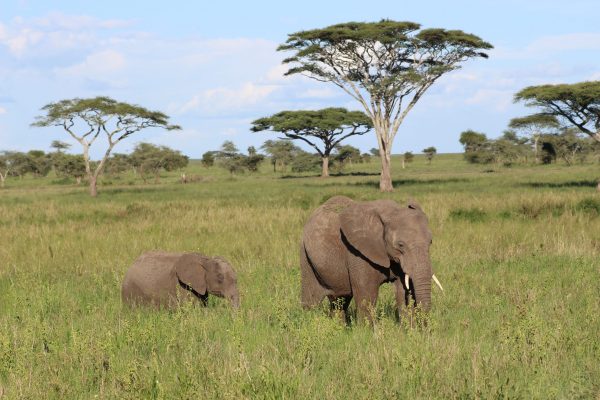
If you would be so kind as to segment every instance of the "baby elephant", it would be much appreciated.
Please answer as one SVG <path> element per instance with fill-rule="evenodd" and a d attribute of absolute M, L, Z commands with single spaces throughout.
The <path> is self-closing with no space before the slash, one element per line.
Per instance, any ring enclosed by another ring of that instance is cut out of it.
<path fill-rule="evenodd" d="M 173 308 L 183 301 L 198 299 L 205 305 L 209 294 L 227 298 L 235 309 L 239 307 L 239 294 L 236 284 L 236 274 L 231 265 L 221 257 L 207 257 L 197 253 L 173 253 L 157 251 L 143 253 L 127 271 L 122 286 L 122 300 L 128 304 L 147 304 L 162 307 Z"/>

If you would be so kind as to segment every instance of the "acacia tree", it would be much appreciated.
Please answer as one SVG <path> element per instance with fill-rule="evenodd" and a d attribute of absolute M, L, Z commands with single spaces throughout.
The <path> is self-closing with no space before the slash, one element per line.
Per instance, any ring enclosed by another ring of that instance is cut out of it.
<path fill-rule="evenodd" d="M 542 135 L 552 133 L 550 132 L 557 129 L 560 127 L 560 123 L 554 115 L 544 114 L 533 114 L 528 116 L 510 119 L 509 127 L 520 131 L 532 138 L 534 146 L 534 154 L 536 162 L 539 162 L 539 140 Z"/>
<path fill-rule="evenodd" d="M 380 190 L 393 191 L 390 165 L 392 145 L 399 127 L 408 113 L 434 82 L 444 74 L 459 68 L 461 63 L 471 58 L 482 57 L 487 58 L 487 54 L 480 50 L 491 49 L 492 45 L 473 35 L 459 30 L 429 29 L 420 30 L 420 24 L 387 20 L 371 23 L 350 22 L 317 29 L 289 34 L 286 43 L 279 46 L 278 51 L 295 51 L 293 56 L 284 60 L 284 64 L 293 64 L 285 75 L 302 74 L 318 81 L 333 83 L 360 103 L 371 120 L 376 134 L 381 162 Z"/>
<path fill-rule="evenodd" d="M 270 117 L 261 118 L 253 121 L 251 131 L 256 132 L 268 130 L 282 133 L 288 138 L 294 140 L 301 140 L 308 144 L 316 150 L 322 161 L 322 177 L 329 177 L 329 160 L 332 150 L 346 138 L 357 135 L 363 135 L 373 127 L 370 118 L 361 111 L 349 111 L 344 108 L 327 108 L 319 110 L 282 111 Z M 321 141 L 322 146 L 316 142 Z"/>
<path fill-rule="evenodd" d="M 122 102 L 118 102 L 108 97 L 97 97 L 84 99 L 78 98 L 63 100 L 45 105 L 42 109 L 47 115 L 38 116 L 32 126 L 41 127 L 58 126 L 63 128 L 67 133 L 81 144 L 90 193 L 93 197 L 97 196 L 97 179 L 102 172 L 112 150 L 119 142 L 137 132 L 146 128 L 157 127 L 169 130 L 175 130 L 182 129 L 177 125 L 170 125 L 168 121 L 169 117 L 162 112 L 152 111 L 142 107 Z M 89 150 L 99 136 L 105 136 L 107 141 L 107 147 L 101 160 L 93 169 L 90 161 Z"/>
<path fill-rule="evenodd" d="M 3 151 L 0 154 L 0 187 L 4 187 L 6 178 L 12 173 L 16 162 L 16 158 L 17 152 Z"/>
<path fill-rule="evenodd" d="M 437 150 L 433 145 L 422 150 L 423 154 L 424 153 L 429 164 L 431 164 L 432 160 L 437 153 Z"/>
<path fill-rule="evenodd" d="M 514 102 L 524 101 L 527 106 L 541 109 L 542 113 L 556 117 L 562 122 L 573 125 L 596 141 L 600 143 L 600 81 L 588 81 L 572 84 L 541 85 L 526 87 L 514 95 Z M 600 179 L 596 188 L 600 192 Z"/>

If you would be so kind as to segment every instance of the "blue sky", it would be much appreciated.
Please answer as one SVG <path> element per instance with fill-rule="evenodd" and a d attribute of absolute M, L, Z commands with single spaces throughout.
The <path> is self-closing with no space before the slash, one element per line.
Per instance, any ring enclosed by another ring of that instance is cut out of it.
<path fill-rule="evenodd" d="M 600 9 L 599 1 L 484 1 L 439 1 L 417 2 L 372 0 L 366 1 L 306 1 L 295 3 L 276 1 L 122 1 L 2 0 L 0 7 L 0 150 L 49 149 L 50 141 L 58 139 L 73 143 L 63 131 L 51 128 L 29 128 L 43 104 L 65 98 L 104 95 L 166 112 L 174 122 L 184 127 L 180 132 L 145 131 L 120 144 L 114 151 L 127 152 L 139 141 L 169 145 L 196 159 L 207 150 L 217 149 L 224 140 L 232 140 L 244 151 L 249 145 L 258 146 L 274 135 L 249 132 L 251 120 L 286 109 L 314 109 L 331 106 L 359 109 L 359 105 L 333 85 L 316 82 L 304 77 L 283 77 L 282 55 L 274 50 L 292 32 L 348 21 L 374 21 L 384 18 L 419 22 L 425 27 L 460 29 L 477 35 L 495 46 L 488 60 L 471 60 L 461 69 L 445 76 L 425 95 L 403 123 L 395 140 L 393 152 L 416 151 L 434 144 L 441 153 L 461 151 L 458 139 L 461 130 L 474 129 L 493 137 L 500 136 L 510 118 L 529 112 L 523 106 L 512 104 L 512 95 L 523 87 L 534 84 L 600 80 L 600 30 L 597 25 Z M 373 133 L 349 141 L 364 151 L 376 146 Z M 97 156 L 102 149 L 97 143 L 92 153 Z"/>

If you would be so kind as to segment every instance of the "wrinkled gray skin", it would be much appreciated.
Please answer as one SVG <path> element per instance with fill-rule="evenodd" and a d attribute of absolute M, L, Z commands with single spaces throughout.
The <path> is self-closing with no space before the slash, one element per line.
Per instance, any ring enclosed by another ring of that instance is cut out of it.
<path fill-rule="evenodd" d="M 126 272 L 122 286 L 122 299 L 125 304 L 144 304 L 167 308 L 173 308 L 185 301 L 198 300 L 205 305 L 209 294 L 228 299 L 234 308 L 238 308 L 240 303 L 235 271 L 227 261 L 219 257 L 212 258 L 196 253 L 173 253 L 157 251 L 143 253 Z"/>
<path fill-rule="evenodd" d="M 407 315 L 410 296 L 414 299 L 416 305 L 428 312 L 431 306 L 431 291 L 432 269 L 429 253 L 432 238 L 426 215 L 416 203 L 412 202 L 403 207 L 391 200 L 379 200 L 367 202 L 356 202 L 344 196 L 334 196 L 316 210 L 305 225 L 300 251 L 301 267 L 301 303 L 306 308 L 317 306 L 326 295 L 333 306 L 341 308 L 347 321 L 346 313 L 350 301 L 354 296 L 359 319 L 368 318 L 371 323 L 380 285 L 386 282 L 394 282 L 399 315 Z M 404 283 L 405 272 L 410 276 L 410 290 L 406 290 Z"/>

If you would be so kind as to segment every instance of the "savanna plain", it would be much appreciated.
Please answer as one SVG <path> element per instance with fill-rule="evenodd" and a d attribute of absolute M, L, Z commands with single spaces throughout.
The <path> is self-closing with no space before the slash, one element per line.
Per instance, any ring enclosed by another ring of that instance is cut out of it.
<path fill-rule="evenodd" d="M 334 399 L 445 398 L 600 399 L 600 196 L 595 189 L 599 163 L 569 166 L 551 165 L 496 167 L 466 164 L 461 155 L 438 155 L 429 166 L 420 155 L 404 170 L 394 158 L 394 193 L 383 194 L 378 191 L 378 161 L 350 166 L 343 175 L 326 178 L 272 172 L 267 164 L 257 173 L 233 176 L 217 167 L 207 169 L 192 161 L 186 172 L 193 182 L 181 185 L 178 173 L 164 173 L 159 183 L 144 184 L 132 176 L 101 181 L 98 198 L 90 198 L 85 187 L 51 177 L 10 181 L 0 194 L 0 397 L 10 399 L 244 399 Z M 402 203 L 413 197 L 429 216 L 433 237 L 431 255 L 435 272 L 446 290 L 432 289 L 432 310 L 426 323 L 413 328 L 396 319 L 392 285 L 381 286 L 374 328 L 354 321 L 348 326 L 328 316 L 327 307 L 305 312 L 300 305 L 299 241 L 303 225 L 312 211 L 329 197 L 340 194 L 359 200 L 390 198 Z M 125 271 L 144 250 L 194 251 L 226 257 L 237 270 L 242 306 L 234 312 L 223 299 L 211 298 L 208 307 L 188 305 L 173 312 L 128 308 L 121 305 L 120 284 Z"/>

